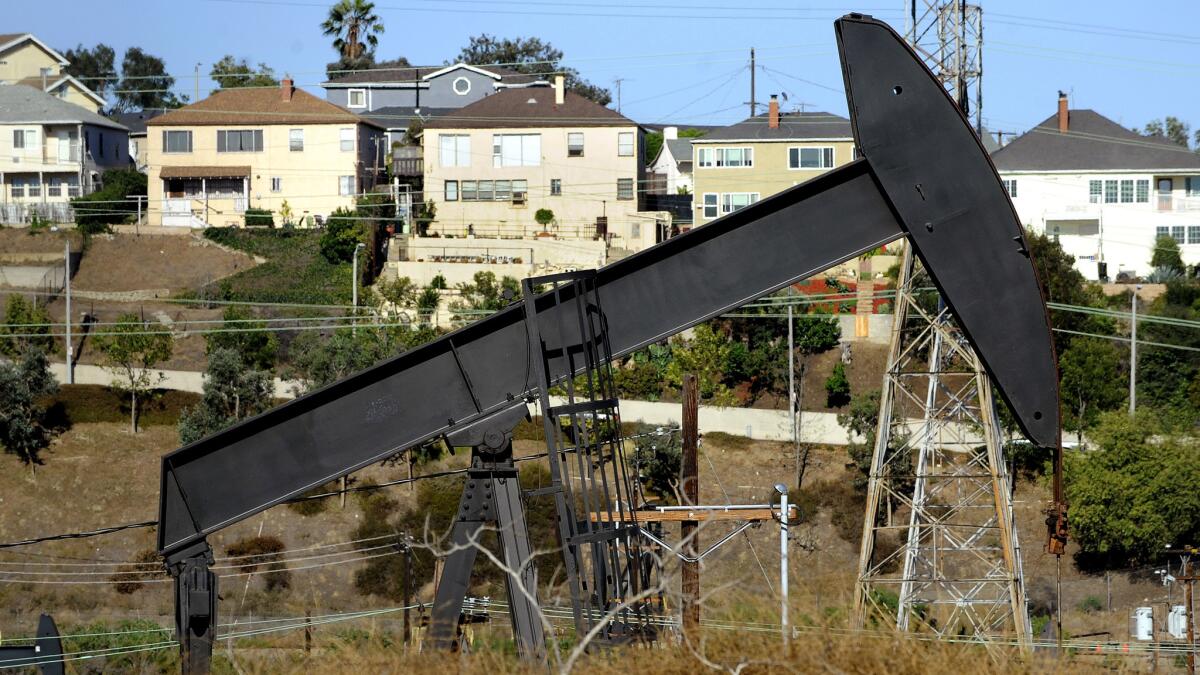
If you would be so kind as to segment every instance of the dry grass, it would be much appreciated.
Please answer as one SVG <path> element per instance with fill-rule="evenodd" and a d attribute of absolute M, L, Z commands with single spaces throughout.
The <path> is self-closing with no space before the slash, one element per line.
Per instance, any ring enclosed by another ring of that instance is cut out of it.
<path fill-rule="evenodd" d="M 118 234 L 94 236 L 73 280 L 74 288 L 81 290 L 114 292 L 150 289 L 182 290 L 195 287 L 256 266 L 253 258 L 246 254 L 228 251 L 197 237 L 169 235 L 136 235 Z"/>

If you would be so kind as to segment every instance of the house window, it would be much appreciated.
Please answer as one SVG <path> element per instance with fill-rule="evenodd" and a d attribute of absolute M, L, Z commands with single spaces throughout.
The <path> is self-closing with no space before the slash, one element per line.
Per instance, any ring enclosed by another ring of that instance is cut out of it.
<path fill-rule="evenodd" d="M 753 148 L 702 148 L 698 150 L 698 162 L 701 167 L 717 167 L 740 168 L 753 166 Z"/>
<path fill-rule="evenodd" d="M 634 136 L 633 132 L 620 132 L 618 135 L 618 156 L 634 156 Z"/>
<path fill-rule="evenodd" d="M 1189 230 L 1193 227 L 1200 231 L 1200 226 L 1158 226 L 1156 229 L 1156 238 L 1161 237 L 1168 236 L 1174 239 L 1177 243 L 1182 244 L 1187 243 L 1186 241 Z M 1198 239 L 1196 243 L 1200 243 Z"/>
<path fill-rule="evenodd" d="M 494 198 L 494 186 L 493 181 L 487 180 L 480 180 L 477 185 L 477 199 L 480 201 L 492 201 Z"/>
<path fill-rule="evenodd" d="M 561 179 L 550 179 L 550 196 L 561 196 L 562 192 L 562 183 Z"/>
<path fill-rule="evenodd" d="M 507 201 L 511 200 L 511 196 L 512 190 L 511 181 L 507 180 L 497 180 L 495 183 L 495 201 Z"/>
<path fill-rule="evenodd" d="M 568 132 L 568 157 L 581 157 L 584 153 L 584 134 L 581 132 Z"/>
<path fill-rule="evenodd" d="M 719 195 L 715 193 L 707 193 L 703 195 L 703 217 L 707 219 L 714 219 L 718 217 L 719 213 L 718 214 Z"/>
<path fill-rule="evenodd" d="M 353 196 L 355 193 L 355 176 L 339 176 L 339 196 Z"/>
<path fill-rule="evenodd" d="M 13 131 L 13 149 L 25 149 L 25 130 L 18 129 Z"/>
<path fill-rule="evenodd" d="M 41 183 L 39 177 L 33 176 L 28 178 L 26 183 L 27 185 L 28 196 L 32 198 L 41 197 Z"/>
<path fill-rule="evenodd" d="M 261 152 L 263 148 L 263 130 L 217 130 L 217 152 Z"/>
<path fill-rule="evenodd" d="M 470 163 L 470 137 L 466 135 L 453 135 L 441 134 L 439 138 L 439 146 L 440 162 L 442 167 L 468 167 Z"/>
<path fill-rule="evenodd" d="M 67 197 L 76 197 L 80 196 L 79 176 L 75 175 L 72 175 L 67 177 Z"/>
<path fill-rule="evenodd" d="M 723 193 L 721 207 L 722 213 L 731 213 L 745 207 L 758 201 L 759 197 L 759 193 Z"/>
<path fill-rule="evenodd" d="M 271 177 L 271 192 L 276 193 L 281 192 L 282 188 L 281 186 L 282 182 L 282 177 Z"/>
<path fill-rule="evenodd" d="M 1136 202 L 1141 203 L 1148 203 L 1149 199 L 1149 179 L 1141 179 L 1136 181 Z"/>
<path fill-rule="evenodd" d="M 540 134 L 494 134 L 493 139 L 493 167 L 540 166 Z"/>
<path fill-rule="evenodd" d="M 61 186 L 61 178 L 57 177 L 52 177 L 48 179 L 47 190 L 47 197 L 59 197 L 62 195 Z"/>
<path fill-rule="evenodd" d="M 834 147 L 795 147 L 788 150 L 789 169 L 827 169 L 834 167 Z"/>
<path fill-rule="evenodd" d="M 1089 180 L 1089 203 L 1097 204 L 1102 202 L 1103 188 L 1103 182 L 1099 180 Z"/>
<path fill-rule="evenodd" d="M 1185 177 L 1185 189 L 1187 197 L 1200 197 L 1200 177 Z"/>
<path fill-rule="evenodd" d="M 458 191 L 459 185 L 457 180 L 448 180 L 444 182 L 444 197 L 445 201 L 458 201 Z"/>
<path fill-rule="evenodd" d="M 304 151 L 304 129 L 289 129 L 289 151 L 294 152 Z"/>
<path fill-rule="evenodd" d="M 1200 244 L 1200 226 L 1188 226 L 1187 231 L 1187 243 L 1190 245 Z"/>
<path fill-rule="evenodd" d="M 163 130 L 163 153 L 188 153 L 192 152 L 192 131 L 175 131 Z"/>
<path fill-rule="evenodd" d="M 350 89 L 348 93 L 348 107 L 353 108 L 366 108 L 366 89 Z"/>
<path fill-rule="evenodd" d="M 471 89 L 471 83 L 468 78 L 460 76 L 453 81 L 452 88 L 455 93 L 459 95 L 465 95 L 469 93 Z"/>
<path fill-rule="evenodd" d="M 524 205 L 526 202 L 528 189 L 526 180 L 514 180 L 512 183 L 512 203 L 515 205 Z"/>
<path fill-rule="evenodd" d="M 1134 180 L 1120 180 L 1120 203 L 1133 203 L 1134 199 Z"/>
<path fill-rule="evenodd" d="M 617 180 L 617 200 L 630 200 L 634 199 L 634 180 L 631 178 L 621 178 Z"/>
<path fill-rule="evenodd" d="M 1014 179 L 1002 179 L 1002 183 L 1006 192 L 1010 198 L 1017 198 L 1017 181 Z"/>
<path fill-rule="evenodd" d="M 1104 183 L 1104 203 L 1117 203 L 1118 199 L 1119 181 L 1113 180 L 1106 180 Z"/>
<path fill-rule="evenodd" d="M 1185 243 L 1185 236 L 1186 228 L 1183 226 L 1171 226 L 1171 237 L 1181 244 Z"/>
<path fill-rule="evenodd" d="M 25 197 L 24 178 L 14 177 L 11 184 L 11 193 L 13 198 L 21 198 Z"/>
<path fill-rule="evenodd" d="M 355 150 L 355 128 L 343 128 L 339 130 L 340 142 L 340 150 L 344 152 L 351 152 Z"/>
<path fill-rule="evenodd" d="M 476 181 L 462 181 L 462 201 L 477 201 L 478 195 L 477 185 Z"/>

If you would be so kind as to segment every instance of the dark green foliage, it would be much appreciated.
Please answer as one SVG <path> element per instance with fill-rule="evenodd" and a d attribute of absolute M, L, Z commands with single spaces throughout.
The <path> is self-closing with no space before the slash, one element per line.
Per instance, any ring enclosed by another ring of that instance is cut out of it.
<path fill-rule="evenodd" d="M 217 85 L 219 89 L 227 89 L 243 87 L 273 87 L 279 85 L 279 81 L 272 68 L 264 63 L 259 63 L 257 71 L 251 67 L 245 58 L 238 60 L 232 55 L 225 55 L 222 59 L 212 65 L 209 75 Z"/>
<path fill-rule="evenodd" d="M 1092 595 L 1088 595 L 1078 604 L 1077 608 L 1084 613 L 1093 613 L 1098 612 L 1104 609 L 1104 602 L 1098 596 Z"/>
<path fill-rule="evenodd" d="M 274 221 L 273 212 L 268 209 L 256 208 L 247 208 L 244 215 L 246 227 L 264 227 L 269 228 L 274 227 Z"/>
<path fill-rule="evenodd" d="M 1163 119 L 1156 119 L 1146 124 L 1141 133 L 1145 135 L 1165 138 L 1185 148 L 1189 148 L 1189 124 L 1174 116 L 1167 116 Z"/>
<path fill-rule="evenodd" d="M 119 423 L 129 418 L 129 399 L 109 387 L 98 385 L 61 385 L 57 393 L 44 401 L 49 415 L 56 426 L 68 426 L 72 424 L 105 423 Z M 176 425 L 183 410 L 199 403 L 200 394 L 174 390 L 153 390 L 139 401 L 139 426 Z"/>
<path fill-rule="evenodd" d="M 444 276 L 439 273 L 432 278 L 429 285 L 429 288 L 437 290 L 448 290 L 448 285 Z"/>
<path fill-rule="evenodd" d="M 79 79 L 90 89 L 102 97 L 107 97 L 117 78 L 115 67 L 115 51 L 111 46 L 100 43 L 89 49 L 80 44 L 74 49 L 59 50 L 70 64 L 63 67 L 62 71 Z"/>
<path fill-rule="evenodd" d="M 416 302 L 418 295 L 417 287 L 409 277 L 402 276 L 392 280 L 383 279 L 376 284 L 376 288 L 384 299 L 400 308 L 408 308 L 413 306 Z"/>
<path fill-rule="evenodd" d="M 264 579 L 267 592 L 289 589 L 290 585 L 290 575 L 282 556 L 286 549 L 283 541 L 276 537 L 267 535 L 241 539 L 226 547 L 226 555 L 236 558 L 232 563 L 239 566 L 238 571 L 244 573 L 255 572 L 261 566 L 265 567 Z"/>
<path fill-rule="evenodd" d="M 169 75 L 162 59 L 147 53 L 137 47 L 130 47 L 125 53 L 122 62 L 122 77 L 116 86 L 116 109 L 123 111 L 169 108 L 177 108 L 187 103 L 187 96 L 178 96 L 172 91 L 176 80 Z"/>
<path fill-rule="evenodd" d="M 826 380 L 825 385 L 827 396 L 827 407 L 834 408 L 843 406 L 850 402 L 851 398 L 850 391 L 850 384 L 846 376 L 844 364 L 839 361 L 835 365 L 831 376 Z"/>
<path fill-rule="evenodd" d="M 454 302 L 449 306 L 457 322 L 474 322 L 484 314 L 499 310 L 521 297 L 521 290 L 519 280 L 505 275 L 498 283 L 494 273 L 487 271 L 481 271 L 474 274 L 473 283 L 462 283 L 458 285 L 461 299 Z"/>
<path fill-rule="evenodd" d="M 561 65 L 563 52 L 537 37 L 499 38 L 485 33 L 471 37 L 469 43 L 453 61 L 482 66 L 499 64 L 521 73 L 542 75 L 548 78 L 554 75 L 564 75 L 567 89 L 601 105 L 608 105 L 612 99 L 611 93 L 606 89 L 584 80 L 576 69 Z"/>
<path fill-rule="evenodd" d="M 876 442 L 881 394 L 878 389 L 852 397 L 848 410 L 844 413 L 839 413 L 837 417 L 839 423 L 854 435 L 863 439 L 861 442 L 852 440 L 847 447 L 847 451 L 856 471 L 852 486 L 857 490 L 865 492 Z M 904 452 L 908 457 L 892 459 L 892 454 L 886 459 L 886 463 L 894 469 L 901 470 L 904 475 L 911 475 L 911 453 L 907 450 L 899 450 L 906 445 L 905 439 L 894 434 L 889 445 L 889 453 Z M 906 483 L 911 484 L 911 478 L 892 478 L 893 485 L 902 486 Z"/>
<path fill-rule="evenodd" d="M 339 207 L 326 222 L 325 228 L 320 238 L 320 253 L 328 262 L 333 264 L 351 261 L 357 244 L 365 242 L 363 228 L 358 220 L 356 211 Z"/>
<path fill-rule="evenodd" d="M 212 241 L 265 258 L 266 262 L 226 278 L 202 290 L 222 300 L 343 305 L 349 304 L 352 295 L 350 265 L 345 263 L 331 264 L 320 253 L 321 232 L 308 230 L 279 229 L 206 228 L 203 235 Z"/>
<path fill-rule="evenodd" d="M 1200 351 L 1189 351 L 1150 345 L 1138 345 L 1138 404 L 1157 408 L 1164 423 L 1171 427 L 1194 427 L 1196 419 L 1200 419 L 1200 408 L 1193 401 L 1195 383 L 1200 374 Z M 1174 280 L 1166 284 L 1166 291 L 1149 306 L 1147 313 L 1187 321 L 1200 321 L 1200 282 L 1193 280 Z M 1139 341 L 1154 342 L 1200 349 L 1200 331 L 1184 326 L 1139 321 Z"/>
<path fill-rule="evenodd" d="M 258 414 L 271 407 L 274 394 L 274 382 L 269 372 L 253 369 L 251 365 L 244 362 L 240 354 L 235 350 L 226 348 L 216 348 L 209 351 L 201 402 L 196 406 L 184 411 L 179 420 L 179 431 L 181 444 L 188 444 L 232 425 L 241 419 Z"/>
<path fill-rule="evenodd" d="M 614 383 L 621 397 L 638 400 L 658 400 L 663 390 L 664 374 L 656 363 L 649 360 L 641 361 L 632 358 L 624 365 L 615 369 L 614 376 Z"/>
<path fill-rule="evenodd" d="M 381 19 L 374 11 L 375 3 L 368 0 L 337 0 L 329 9 L 326 20 L 321 23 L 323 35 L 334 38 L 332 44 L 342 60 L 350 65 L 358 66 L 357 60 L 368 58 L 373 62 L 374 51 L 378 44 L 378 35 L 384 32 L 384 26 Z"/>
<path fill-rule="evenodd" d="M 1186 267 L 1182 260 L 1179 244 L 1174 238 L 1168 235 L 1160 235 L 1155 240 L 1150 266 L 1155 269 L 1166 268 L 1184 274 Z"/>
<path fill-rule="evenodd" d="M 227 349 L 236 352 L 247 367 L 268 372 L 275 367 L 278 349 L 278 340 L 274 334 L 266 330 L 267 326 L 265 322 L 254 320 L 252 312 L 248 307 L 239 305 L 229 305 L 223 312 L 223 321 L 222 332 L 213 332 L 205 335 L 206 353 L 211 355 L 214 350 Z"/>
<path fill-rule="evenodd" d="M 680 434 L 673 430 L 646 424 L 639 424 L 633 428 L 634 456 L 634 467 L 643 486 L 661 499 L 664 504 L 678 504 L 678 492 L 682 454 L 682 439 Z"/>
<path fill-rule="evenodd" d="M 134 564 L 121 565 L 117 572 L 109 577 L 109 581 L 113 582 L 113 587 L 116 592 L 121 594 L 130 595 L 143 588 L 147 580 L 155 579 L 159 572 L 165 577 L 165 572 L 161 567 L 161 558 L 155 549 L 148 549 L 140 552 L 134 559 Z"/>
<path fill-rule="evenodd" d="M 534 218 L 537 223 L 544 226 L 548 225 L 554 221 L 555 216 L 552 210 L 544 208 L 541 208 L 536 211 Z"/>
<path fill-rule="evenodd" d="M 105 654 L 102 658 L 86 659 L 72 661 L 71 671 L 81 675 L 97 675 L 109 673 L 166 673 L 179 671 L 179 650 L 149 647 L 171 639 L 172 630 L 149 619 L 129 619 L 110 623 L 103 621 L 81 624 L 63 632 L 63 646 L 65 654 Z"/>
<path fill-rule="evenodd" d="M 1117 409 L 1126 399 L 1126 389 L 1127 375 L 1123 375 L 1122 353 L 1112 341 L 1099 338 L 1076 336 L 1070 340 L 1068 348 L 1059 356 L 1060 378 L 1060 392 L 1066 428 L 1075 430 L 1081 437 L 1083 431 L 1093 425 L 1101 412 Z"/>
<path fill-rule="evenodd" d="M 54 338 L 50 336 L 51 318 L 44 305 L 39 305 L 29 302 L 20 294 L 9 295 L 5 308 L 3 323 L 0 327 L 0 355 L 15 359 L 29 349 L 35 348 L 44 352 L 51 352 L 55 350 Z"/>
<path fill-rule="evenodd" d="M 822 353 L 837 346 L 841 338 L 841 330 L 836 318 L 831 316 L 814 315 L 802 315 L 796 322 L 794 337 L 794 343 L 798 352 L 805 356 Z"/>
<path fill-rule="evenodd" d="M 681 390 L 684 374 L 695 374 L 701 404 L 728 406 L 736 404 L 736 397 L 724 381 L 724 369 L 729 360 L 729 356 L 732 346 L 728 338 L 719 328 L 708 322 L 696 326 L 690 339 L 677 336 L 671 339 L 671 360 L 665 369 L 666 382 L 677 390 Z"/>
<path fill-rule="evenodd" d="M 1035 262 L 1041 290 L 1046 301 L 1090 307 L 1103 307 L 1107 301 L 1098 285 L 1088 283 L 1074 267 L 1074 257 L 1064 252 L 1059 242 L 1048 236 L 1027 230 L 1025 236 L 1031 256 Z M 1052 311 L 1052 320 L 1055 328 L 1073 331 L 1106 334 L 1113 334 L 1116 324 L 1109 318 L 1076 312 Z M 1066 349 L 1071 337 L 1069 333 L 1055 332 L 1053 336 L 1057 353 L 1062 354 Z"/>
<path fill-rule="evenodd" d="M 105 367 L 115 375 L 114 388 L 129 394 L 131 431 L 137 432 L 139 395 L 147 394 L 162 379 L 162 375 L 154 370 L 161 363 L 171 358 L 173 347 L 173 339 L 168 329 L 158 321 L 151 322 L 143 321 L 137 314 L 127 313 L 119 316 L 114 325 L 106 327 L 104 334 L 97 334 L 94 338 L 94 345 L 103 358 Z"/>
<path fill-rule="evenodd" d="M 1157 563 L 1166 545 L 1194 541 L 1200 533 L 1200 493 L 1195 487 L 1200 481 L 1200 456 L 1195 451 L 1195 441 L 1166 432 L 1159 418 L 1151 412 L 1139 409 L 1138 414 L 1132 417 L 1123 412 L 1105 413 L 1089 436 L 1097 449 L 1084 453 L 1073 452 L 1066 455 L 1066 498 L 1071 507 L 1072 538 L 1081 546 L 1077 561 L 1083 567 L 1127 568 L 1136 565 Z"/>
<path fill-rule="evenodd" d="M 39 453 L 49 444 L 50 434 L 46 408 L 40 400 L 57 392 L 57 382 L 49 370 L 49 365 L 44 353 L 33 347 L 25 351 L 18 362 L 0 362 L 0 444 L 6 452 L 16 454 L 24 464 L 41 464 Z"/>
<path fill-rule="evenodd" d="M 147 195 L 147 175 L 135 169 L 109 169 L 102 174 L 102 189 L 87 195 L 71 198 L 71 205 L 75 212 L 75 223 L 78 230 L 86 235 L 111 231 L 110 225 L 130 222 L 135 219 L 137 212 L 137 201 L 131 197 Z"/>
<path fill-rule="evenodd" d="M 306 332 L 295 339 L 289 349 L 290 366 L 284 374 L 284 378 L 301 380 L 306 390 L 318 388 L 373 365 L 384 359 L 432 340 L 440 333 L 429 327 L 413 328 L 360 325 L 355 332 L 348 328 L 338 328 L 331 337 L 325 338 L 313 332 Z"/>

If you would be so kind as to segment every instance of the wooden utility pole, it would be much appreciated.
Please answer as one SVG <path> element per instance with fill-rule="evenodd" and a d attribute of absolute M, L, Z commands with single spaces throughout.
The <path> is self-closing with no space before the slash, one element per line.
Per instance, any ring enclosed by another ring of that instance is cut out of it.
<path fill-rule="evenodd" d="M 1195 675 L 1195 642 L 1193 600 L 1193 586 L 1196 579 L 1193 572 L 1190 555 L 1185 559 L 1184 570 L 1184 580 L 1186 584 L 1186 612 L 1188 653 L 1187 658 L 1189 675 Z"/>
<path fill-rule="evenodd" d="M 411 632 L 410 609 L 412 602 L 412 551 L 407 534 L 401 534 L 400 541 L 400 548 L 404 558 L 403 575 L 402 579 L 404 608 L 403 613 L 403 642 L 406 648 L 411 644 Z"/>
<path fill-rule="evenodd" d="M 686 374 L 683 379 L 682 450 L 680 478 L 681 498 L 685 505 L 697 505 L 699 500 L 698 487 L 698 393 L 697 380 L 695 374 Z M 682 623 L 685 636 L 694 642 L 697 637 L 700 621 L 699 596 L 700 592 L 699 561 L 688 560 L 683 563 L 681 576 L 682 608 Z M 694 559 L 698 553 L 698 522 L 694 520 L 681 522 L 681 535 L 685 555 Z"/>

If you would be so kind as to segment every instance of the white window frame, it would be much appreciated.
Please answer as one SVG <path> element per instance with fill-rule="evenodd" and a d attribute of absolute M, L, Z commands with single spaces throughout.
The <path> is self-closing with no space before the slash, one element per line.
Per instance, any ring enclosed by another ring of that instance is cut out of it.
<path fill-rule="evenodd" d="M 787 158 L 789 170 L 801 170 L 805 171 L 824 170 L 832 169 L 836 164 L 836 150 L 835 146 L 789 146 L 788 151 Z M 815 150 L 820 152 L 820 162 L 819 166 L 803 166 L 803 156 L 805 150 Z M 796 153 L 796 165 L 792 164 L 792 154 L 794 150 Z"/>
<path fill-rule="evenodd" d="M 163 130 L 162 145 L 162 150 L 164 153 L 177 154 L 185 154 L 193 152 L 193 135 L 191 130 Z M 182 134 L 186 139 L 186 150 L 170 150 L 170 137 L 177 134 Z"/>
<path fill-rule="evenodd" d="M 1187 245 L 1200 245 L 1200 225 L 1189 225 L 1187 228 Z"/>
<path fill-rule="evenodd" d="M 720 195 L 717 193 L 703 193 L 701 203 L 702 217 L 706 219 L 717 219 L 720 215 Z M 709 203 L 711 197 L 711 203 Z M 711 214 L 709 210 L 711 208 Z"/>
<path fill-rule="evenodd" d="M 363 88 L 353 88 L 348 90 L 347 99 L 347 107 L 354 109 L 364 108 L 368 107 L 367 89 Z M 361 95 L 361 103 L 357 104 L 354 103 L 355 94 Z"/>
<path fill-rule="evenodd" d="M 635 155 L 635 138 L 633 132 L 618 132 L 618 156 L 623 157 L 631 157 Z"/>
<path fill-rule="evenodd" d="M 631 201 L 635 199 L 637 194 L 636 183 L 635 178 L 618 178 L 617 183 L 616 198 L 620 201 Z M 629 188 L 628 195 L 630 196 L 622 196 L 622 186 L 627 183 Z"/>
<path fill-rule="evenodd" d="M 471 90 L 471 83 L 470 79 L 464 76 L 458 76 L 452 83 L 451 87 L 455 94 L 462 96 L 469 94 Z M 460 91 L 459 87 L 460 83 L 465 83 L 465 88 Z"/>
<path fill-rule="evenodd" d="M 754 148 L 750 146 L 734 146 L 730 147 L 706 148 L 698 148 L 697 166 L 703 168 L 730 169 L 749 169 L 754 167 Z M 729 165 L 729 155 L 733 151 L 740 152 L 741 157 L 737 165 Z"/>
<path fill-rule="evenodd" d="M 541 160 L 541 134 L 493 134 L 493 168 L 516 167 L 533 167 L 540 166 Z"/>
<path fill-rule="evenodd" d="M 439 165 L 444 168 L 459 167 L 470 167 L 470 135 L 464 134 L 439 134 L 438 143 Z"/>
<path fill-rule="evenodd" d="M 273 193 L 278 193 L 282 191 L 282 178 L 278 176 L 271 177 L 270 190 Z"/>
<path fill-rule="evenodd" d="M 721 193 L 720 208 L 722 215 L 731 213 L 756 203 L 760 198 L 760 193 L 756 192 L 731 192 L 729 193 Z M 736 196 L 745 196 L 748 200 L 746 204 L 735 208 L 732 203 L 732 198 Z"/>
<path fill-rule="evenodd" d="M 350 127 L 348 128 L 339 128 L 339 138 L 340 150 L 343 152 L 354 152 L 356 145 L 356 136 L 354 127 Z M 346 138 L 348 134 L 350 138 Z"/>
<path fill-rule="evenodd" d="M 1135 182 L 1135 203 L 1149 203 L 1150 189 L 1150 179 L 1137 179 Z"/>
<path fill-rule="evenodd" d="M 1002 179 L 1002 183 L 1005 190 L 1010 199 L 1014 199 L 1017 198 L 1018 192 L 1017 179 Z"/>
<path fill-rule="evenodd" d="M 561 196 L 562 192 L 562 180 L 558 178 L 554 178 L 550 180 L 549 196 Z"/>
<path fill-rule="evenodd" d="M 458 180 L 444 180 L 444 200 L 448 202 L 459 201 L 459 184 Z"/>
<path fill-rule="evenodd" d="M 567 132 L 567 157 L 583 157 L 585 154 L 585 137 L 583 132 Z M 578 138 L 578 153 L 573 154 L 572 147 L 573 147 L 573 138 Z"/>
<path fill-rule="evenodd" d="M 351 175 L 346 176 L 339 176 L 339 196 L 349 196 L 353 197 L 355 194 L 355 176 Z"/>
<path fill-rule="evenodd" d="M 290 152 L 300 152 L 304 151 L 304 128 L 294 128 L 289 130 L 289 135 L 288 139 Z"/>

